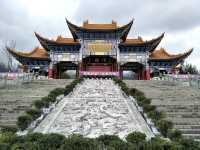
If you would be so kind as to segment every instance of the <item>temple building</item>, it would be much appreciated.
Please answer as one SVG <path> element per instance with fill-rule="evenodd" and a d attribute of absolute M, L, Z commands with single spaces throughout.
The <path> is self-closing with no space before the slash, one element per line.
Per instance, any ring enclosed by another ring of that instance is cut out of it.
<path fill-rule="evenodd" d="M 131 39 L 127 38 L 129 32 L 133 24 L 133 20 L 126 25 L 120 26 L 114 21 L 109 24 L 92 24 L 87 21 L 83 22 L 83 26 L 78 26 L 69 22 L 66 18 L 66 22 L 73 38 L 65 38 L 59 35 L 56 40 L 46 38 L 37 33 L 35 35 L 43 48 L 37 47 L 29 53 L 17 51 L 14 49 L 8 47 L 7 49 L 23 66 L 25 71 L 31 71 L 37 69 L 47 70 L 49 78 L 61 78 L 62 73 L 67 70 L 76 70 L 76 76 L 115 76 L 123 78 L 123 71 L 133 71 L 136 79 L 149 80 L 155 72 L 175 73 L 178 68 L 182 65 L 185 59 L 192 53 L 193 49 L 191 49 L 181 54 L 170 54 L 163 48 L 156 50 L 157 47 L 163 38 L 164 37 L 164 33 L 152 40 L 146 41 L 139 37 L 136 39 Z"/>

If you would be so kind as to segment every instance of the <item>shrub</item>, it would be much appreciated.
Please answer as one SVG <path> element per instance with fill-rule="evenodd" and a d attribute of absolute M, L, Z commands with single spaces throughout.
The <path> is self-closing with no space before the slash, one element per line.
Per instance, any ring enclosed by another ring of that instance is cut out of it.
<path fill-rule="evenodd" d="M 128 135 L 126 138 L 127 142 L 134 143 L 132 144 L 137 144 L 141 142 L 145 141 L 146 137 L 146 135 L 142 133 L 138 132 L 134 132 L 129 134 Z"/>
<path fill-rule="evenodd" d="M 151 111 L 147 112 L 147 116 L 150 118 L 155 122 L 158 122 L 156 121 L 160 120 L 164 118 L 164 114 L 163 113 L 156 110 Z"/>
<path fill-rule="evenodd" d="M 17 132 L 17 127 L 15 126 L 7 126 L 1 125 L 0 128 L 2 133 L 10 132 L 13 133 Z"/>
<path fill-rule="evenodd" d="M 173 127 L 173 123 L 171 121 L 165 120 L 159 120 L 156 125 L 158 126 L 156 127 L 158 127 L 160 132 L 161 132 L 164 137 L 168 137 L 167 136 L 169 132 L 172 128 Z"/>
<path fill-rule="evenodd" d="M 10 145 L 16 142 L 17 140 L 16 141 L 17 137 L 16 134 L 9 132 L 4 133 L 0 134 L 0 143 L 6 143 Z"/>
<path fill-rule="evenodd" d="M 180 141 L 181 146 L 182 145 L 184 150 L 199 150 L 200 148 L 200 143 L 191 139 L 183 139 L 181 140 Z"/>
<path fill-rule="evenodd" d="M 56 97 L 60 95 L 64 94 L 65 89 L 63 88 L 57 88 L 50 92 L 50 95 L 55 95 Z"/>
<path fill-rule="evenodd" d="M 46 106 L 47 108 L 51 102 L 52 103 L 56 101 L 56 97 L 58 97 L 52 94 L 49 94 L 49 95 L 42 98 L 41 101 L 43 101 Z"/>
<path fill-rule="evenodd" d="M 135 97 L 137 101 L 141 101 L 143 104 L 143 100 L 144 102 L 146 98 L 144 95 L 139 95 L 135 96 Z"/>
<path fill-rule="evenodd" d="M 44 150 L 48 150 L 50 149 L 55 150 L 60 149 L 60 148 L 64 142 L 65 138 L 65 136 L 63 135 L 53 133 L 51 134 L 46 134 L 41 137 L 37 140 L 37 143 L 40 148 L 40 149 Z"/>
<path fill-rule="evenodd" d="M 155 106 L 147 104 L 143 104 L 143 109 L 145 112 L 149 112 L 155 110 L 157 108 Z"/>
<path fill-rule="evenodd" d="M 145 97 L 144 93 L 134 88 L 131 88 L 130 91 L 130 95 L 136 98 L 136 99 L 140 97 L 145 98 Z"/>
<path fill-rule="evenodd" d="M 148 143 L 149 147 L 147 148 L 154 150 L 183 150 L 182 146 L 178 143 L 177 143 L 163 139 L 159 137 L 154 137 L 156 138 L 153 138 L 148 142 L 149 144 Z"/>
<path fill-rule="evenodd" d="M 74 88 L 70 85 L 69 85 L 65 87 L 65 93 L 64 91 L 65 95 L 68 95 L 73 89 Z"/>
<path fill-rule="evenodd" d="M 17 121 L 17 125 L 19 129 L 23 131 L 24 130 L 28 127 L 32 120 L 31 116 L 27 115 L 22 116 L 18 117 Z"/>
<path fill-rule="evenodd" d="M 97 140 L 98 141 L 102 143 L 106 146 L 109 146 L 112 142 L 117 141 L 121 141 L 121 140 L 118 136 L 112 135 L 102 135 L 98 137 Z"/>
<path fill-rule="evenodd" d="M 0 150 L 10 150 L 10 145 L 7 143 L 0 143 Z"/>
<path fill-rule="evenodd" d="M 108 150 L 127 150 L 128 148 L 128 146 L 126 142 L 120 139 L 118 140 L 112 140 L 107 147 Z"/>
<path fill-rule="evenodd" d="M 168 136 L 171 140 L 175 141 L 179 141 L 178 140 L 182 139 L 182 134 L 180 130 L 174 129 L 176 130 L 170 130 L 169 134 L 168 132 Z"/>
<path fill-rule="evenodd" d="M 94 139 L 85 138 L 81 135 L 72 135 L 68 137 L 64 142 L 63 147 L 62 145 L 61 150 L 99 150 L 99 146 L 96 140 Z"/>
<path fill-rule="evenodd" d="M 43 108 L 44 107 L 48 107 L 49 106 L 48 102 L 43 100 L 44 101 L 40 100 L 38 100 L 34 102 L 35 107 L 39 109 Z"/>
<path fill-rule="evenodd" d="M 42 113 L 42 111 L 38 109 L 30 109 L 25 112 L 33 118 L 31 119 L 35 119 L 39 117 Z"/>
<path fill-rule="evenodd" d="M 26 141 L 29 142 L 36 142 L 45 135 L 41 133 L 30 133 L 32 134 L 27 134 L 26 137 Z"/>

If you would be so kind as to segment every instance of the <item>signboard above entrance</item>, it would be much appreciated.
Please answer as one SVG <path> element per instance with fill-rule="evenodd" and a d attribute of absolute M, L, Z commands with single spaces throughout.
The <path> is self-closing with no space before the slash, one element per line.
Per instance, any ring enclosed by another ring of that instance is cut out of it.
<path fill-rule="evenodd" d="M 109 42 L 110 41 L 100 40 L 95 40 L 91 42 L 88 42 L 86 45 L 86 49 L 90 52 L 95 55 L 106 55 L 111 52 L 112 52 L 113 47 L 113 43 Z"/>

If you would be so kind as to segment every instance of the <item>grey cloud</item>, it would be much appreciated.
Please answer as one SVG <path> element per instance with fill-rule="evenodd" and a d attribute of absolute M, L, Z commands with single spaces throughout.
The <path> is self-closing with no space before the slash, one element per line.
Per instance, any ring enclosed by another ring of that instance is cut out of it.
<path fill-rule="evenodd" d="M 198 0 L 97 0 L 76 0 L 79 5 L 75 12 L 71 21 L 79 25 L 88 18 L 90 22 L 97 23 L 110 23 L 112 19 L 116 21 L 121 25 L 128 23 L 132 18 L 136 18 L 135 19 L 132 30 L 129 35 L 130 37 L 135 36 L 142 35 L 140 36 L 154 37 L 158 36 L 160 33 L 165 32 L 174 35 L 184 32 L 187 30 L 192 30 L 200 25 L 200 9 L 199 11 L 200 1 Z M 32 32 L 36 31 L 47 37 L 54 37 L 60 34 L 68 36 L 72 36 L 69 31 L 65 22 L 65 17 L 69 17 L 67 13 L 60 14 L 62 16 L 45 16 L 41 15 L 33 16 L 29 14 L 29 10 L 25 6 L 20 4 L 19 0 L 0 0 L 0 40 L 4 45 L 4 42 L 14 40 L 16 41 L 16 48 L 20 50 L 31 50 L 35 46 L 39 45 L 39 43 Z M 60 8 L 64 12 L 68 4 L 68 0 L 65 2 L 62 1 L 63 5 L 59 4 L 56 6 L 51 6 L 53 11 L 59 11 Z M 177 49 L 179 48 L 175 46 L 184 47 L 180 40 L 177 44 L 168 45 L 169 48 Z M 41 11 L 41 14 L 44 13 L 42 9 L 37 11 Z M 59 9 L 53 10 L 54 7 Z M 51 0 L 50 2 L 57 0 Z"/>
<path fill-rule="evenodd" d="M 93 21 L 100 21 L 100 22 L 104 21 L 108 22 L 109 20 L 114 19 L 121 23 L 124 23 L 132 17 L 136 18 L 135 19 L 135 30 L 139 30 L 135 32 L 150 34 L 153 30 L 153 32 L 173 32 L 180 31 L 188 29 L 193 28 L 200 25 L 200 10 L 199 12 L 200 1 L 196 0 L 184 1 L 186 0 L 142 0 L 144 1 L 138 0 L 114 0 L 98 1 L 98 3 L 93 0 L 85 0 L 81 1 L 78 10 L 75 14 L 77 22 L 81 22 L 83 19 L 90 19 Z"/>
<path fill-rule="evenodd" d="M 12 2 L 7 0 L 1 0 L 0 5 L 1 5 L 0 14 L 0 33 L 1 45 L 3 45 L 8 41 L 12 41 L 12 40 L 16 41 L 16 48 L 22 50 L 30 50 L 34 47 L 38 45 L 39 45 L 39 43 L 34 35 L 34 31 L 36 31 L 47 37 L 53 37 L 59 34 L 63 34 L 64 35 L 69 34 L 65 21 L 64 14 L 60 18 L 60 16 L 52 18 L 48 17 L 40 16 L 32 16 L 29 12 L 25 6 L 21 5 L 18 0 L 12 0 Z M 40 9 L 41 13 L 44 13 Z"/>

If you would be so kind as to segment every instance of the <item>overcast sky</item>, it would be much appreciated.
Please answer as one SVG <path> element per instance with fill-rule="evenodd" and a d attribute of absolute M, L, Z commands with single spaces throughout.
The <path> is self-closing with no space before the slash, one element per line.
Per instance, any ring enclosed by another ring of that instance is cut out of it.
<path fill-rule="evenodd" d="M 88 19 L 92 23 L 110 23 L 113 19 L 120 25 L 127 24 L 130 20 L 134 18 L 134 23 L 128 37 L 131 38 L 140 36 L 147 40 L 158 36 L 165 31 L 165 36 L 158 48 L 163 47 L 167 49 L 171 53 L 181 53 L 191 48 L 195 48 L 192 54 L 187 60 L 187 62 L 197 65 L 200 70 L 200 1 L 198 0 L 97 0 L 23 0 L 0 0 L 0 45 L 3 46 L 7 42 L 14 40 L 16 43 L 16 50 L 29 51 L 40 44 L 34 36 L 34 31 L 40 33 L 43 37 L 54 38 L 60 35 L 67 37 L 72 37 L 66 25 L 65 18 L 67 18 L 73 23 L 81 25 L 83 21 Z"/>

